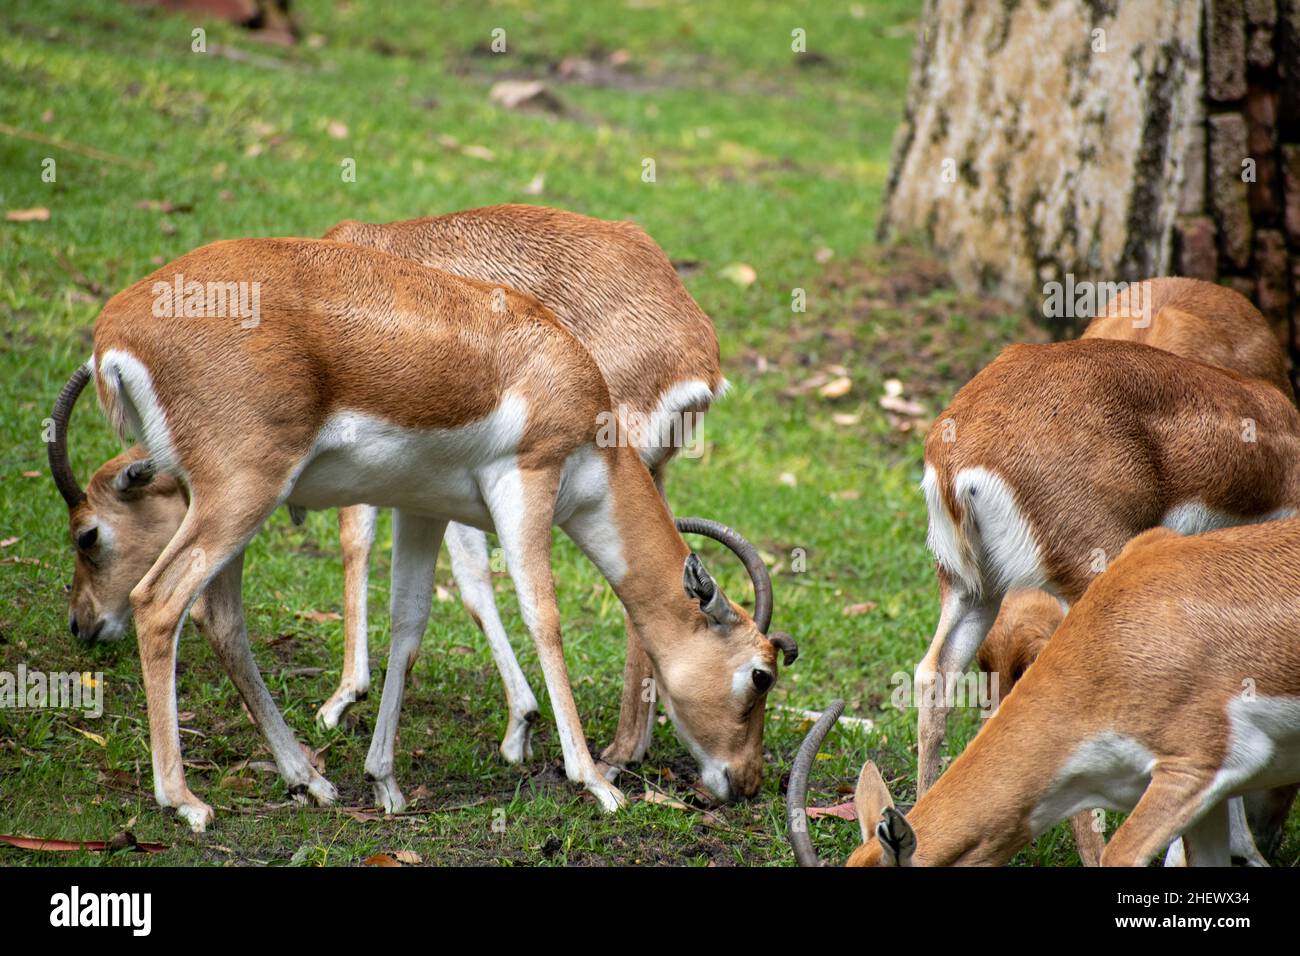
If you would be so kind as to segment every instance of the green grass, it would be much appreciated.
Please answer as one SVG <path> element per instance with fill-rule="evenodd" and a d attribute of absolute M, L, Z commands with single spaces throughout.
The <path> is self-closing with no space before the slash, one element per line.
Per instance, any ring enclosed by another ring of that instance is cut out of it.
<path fill-rule="evenodd" d="M 758 800 L 705 813 L 639 803 L 611 817 L 564 780 L 538 665 L 503 578 L 497 592 L 523 666 L 544 705 L 532 762 L 509 768 L 495 753 L 504 722 L 503 696 L 485 645 L 457 602 L 437 603 L 403 714 L 398 776 L 420 814 L 382 821 L 289 806 L 279 778 L 242 766 L 267 754 L 207 647 L 188 627 L 181 639 L 179 697 L 190 786 L 219 811 L 210 832 L 197 837 L 153 804 L 143 693 L 132 640 L 87 651 L 68 636 L 63 588 L 71 573 L 65 510 L 46 475 L 42 422 L 60 385 L 89 352 L 90 328 L 104 299 L 162 263 L 215 238 L 320 234 L 343 217 L 385 221 L 504 201 L 538 201 L 608 218 L 636 218 L 687 271 L 686 283 L 716 323 L 733 392 L 708 416 L 706 458 L 676 465 L 668 488 L 675 510 L 735 523 L 778 563 L 776 624 L 795 633 L 804 653 L 774 689 L 771 703 L 813 710 L 842 695 L 850 713 L 877 721 L 874 733 L 836 731 L 816 768 L 814 801 L 832 803 L 866 757 L 877 759 L 905 803 L 914 784 L 914 715 L 890 709 L 891 674 L 912 671 L 937 617 L 918 483 L 920 439 L 895 430 L 876 405 L 885 379 L 898 376 L 933 411 L 1003 343 L 1033 334 L 1020 320 L 916 277 L 916 261 L 870 245 L 906 83 L 918 5 L 900 0 L 864 0 L 862 18 L 838 4 L 591 2 L 439 4 L 298 3 L 308 41 L 290 50 L 261 46 L 237 29 L 206 23 L 208 45 L 243 50 L 277 64 L 190 53 L 192 21 L 132 5 L 19 0 L 0 13 L 0 122 L 77 149 L 0 133 L 0 207 L 48 207 L 49 221 L 1 223 L 0 516 L 0 576 L 0 668 L 104 671 L 105 716 L 0 711 L 0 833 L 102 840 L 125 828 L 170 848 L 157 856 L 0 852 L 0 862 L 349 864 L 381 851 L 415 850 L 426 863 L 773 864 L 791 861 L 784 837 L 783 776 L 805 728 L 801 720 L 769 712 L 765 785 Z M 315 514 L 299 529 L 278 513 L 249 549 L 244 590 L 254 651 L 291 726 L 322 755 L 346 806 L 369 804 L 361 769 L 378 695 L 333 733 L 316 729 L 312 716 L 338 680 L 342 624 L 300 615 L 341 609 L 342 578 L 333 514 Z M 557 535 L 556 566 L 570 674 L 590 743 L 602 747 L 616 724 L 622 657 L 622 613 L 608 589 L 568 542 Z M 500 76 L 544 76 L 561 58 L 627 50 L 631 77 L 611 85 L 552 84 L 568 109 L 562 117 L 513 114 L 489 103 L 486 90 Z M 654 785 L 689 800 L 694 764 L 664 725 L 641 772 Z M 92 401 L 83 401 L 70 428 L 74 462 L 83 476 L 118 449 Z M 387 647 L 387 523 L 371 568 L 372 656 L 377 690 Z M 848 369 L 854 389 L 834 402 L 788 390 L 833 363 Z M 841 860 L 856 843 L 856 825 L 832 819 L 815 824 L 823 854 Z M 1075 860 L 1060 827 L 1018 858 L 1034 864 Z M 704 550 L 732 594 L 746 594 L 743 573 L 715 549 Z M 745 288 L 722 274 L 736 262 L 752 265 L 759 279 Z M 791 54 L 791 29 L 805 28 L 815 62 Z M 970 714 L 954 726 L 953 753 L 977 728 Z M 508 54 L 484 53 L 496 27 L 506 29 Z M 807 313 L 791 312 L 791 289 L 807 290 Z M 546 192 L 533 199 L 523 187 L 541 173 Z M 44 158 L 56 159 L 57 181 L 41 181 Z M 356 182 L 341 181 L 340 163 L 355 159 Z M 643 159 L 655 159 L 656 182 L 641 181 Z M 806 571 L 791 571 L 796 548 L 806 555 Z M 644 781 L 623 777 L 626 792 L 641 794 Z M 438 583 L 453 590 L 444 559 Z"/>

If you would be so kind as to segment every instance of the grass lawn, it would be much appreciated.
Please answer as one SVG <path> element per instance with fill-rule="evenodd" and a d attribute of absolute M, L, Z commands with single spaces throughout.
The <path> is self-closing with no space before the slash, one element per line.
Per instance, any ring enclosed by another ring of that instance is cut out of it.
<path fill-rule="evenodd" d="M 103 671 L 105 715 L 94 720 L 70 711 L 0 712 L 0 832 L 76 840 L 106 839 L 123 830 L 170 847 L 161 854 L 39 854 L 0 848 L 0 864 L 351 864 L 378 852 L 414 851 L 425 863 L 778 864 L 792 861 L 784 836 L 784 777 L 806 724 L 794 713 L 769 707 L 765 787 L 754 802 L 707 810 L 690 788 L 696 768 L 667 723 L 658 727 L 647 763 L 619 782 L 632 797 L 653 789 L 682 799 L 687 809 L 638 801 L 612 817 L 564 779 L 541 673 L 504 574 L 497 581 L 501 610 L 544 713 L 528 765 L 511 768 L 497 756 L 505 700 L 485 644 L 456 599 L 445 556 L 437 574 L 442 589 L 404 707 L 398 774 L 415 812 L 396 818 L 292 806 L 278 777 L 249 766 L 269 759 L 231 684 L 191 627 L 181 635 L 179 699 L 190 787 L 218 810 L 215 824 L 198 836 L 153 803 L 142 683 L 133 639 L 87 651 L 67 633 L 64 588 L 72 573 L 64 507 L 47 475 L 41 425 L 62 382 L 89 353 L 91 324 L 107 297 L 181 253 L 218 238 L 320 234 L 344 217 L 386 221 L 505 201 L 533 201 L 641 223 L 666 250 L 717 327 L 732 391 L 707 418 L 707 455 L 675 466 L 667 490 L 676 511 L 734 523 L 762 548 L 776 571 L 776 625 L 794 632 L 803 654 L 772 691 L 771 705 L 816 710 L 837 695 L 875 728 L 833 733 L 815 770 L 814 803 L 839 803 L 864 758 L 877 760 L 905 804 L 915 783 L 914 714 L 890 707 L 891 675 L 913 669 L 938 617 L 919 492 L 920 436 L 888 419 L 876 401 L 891 377 L 932 413 L 1006 342 L 1042 334 L 995 306 L 951 291 L 936 264 L 915 252 L 872 245 L 893 130 L 901 114 L 919 5 L 915 2 L 691 4 L 666 0 L 529 2 L 400 4 L 306 0 L 295 5 L 306 39 L 291 50 L 261 45 L 241 30 L 206 22 L 208 53 L 191 53 L 192 20 L 128 4 L 9 0 L 0 26 L 0 208 L 48 208 L 48 221 L 0 222 L 0 670 Z M 387 650 L 388 524 L 382 525 L 371 577 L 373 693 L 336 732 L 317 729 L 312 716 L 339 679 L 342 581 L 334 513 L 313 513 L 301 528 L 279 512 L 249 548 L 244 591 L 254 651 L 287 721 L 321 756 L 347 807 L 370 804 L 362 769 Z M 623 615 L 607 585 L 561 534 L 554 549 L 570 674 L 590 744 L 603 747 L 615 729 L 622 671 Z M 489 102 L 488 87 L 502 77 L 545 77 L 566 108 L 560 116 L 511 112 Z M 74 462 L 83 479 L 118 448 L 92 400 L 81 402 L 69 433 Z M 841 860 L 857 842 L 856 824 L 831 818 L 814 824 L 822 854 Z M 1067 829 L 1056 827 L 1017 862 L 1075 863 Z M 742 568 L 715 548 L 700 546 L 732 595 L 748 595 Z M 844 375 L 853 382 L 846 396 L 824 398 L 817 384 Z M 951 753 L 975 732 L 977 717 L 956 719 Z M 595 77 L 556 68 L 569 57 L 598 63 Z M 791 53 L 793 29 L 805 29 L 809 53 Z M 490 52 L 493 29 L 505 29 L 507 53 Z M 793 289 L 805 290 L 807 312 L 791 311 Z M 736 264 L 752 266 L 756 281 L 738 282 Z M 42 181 L 45 158 L 56 160 L 56 181 Z M 626 66 L 608 68 L 610 52 L 625 51 Z M 355 160 L 355 183 L 340 176 L 346 159 Z M 1300 858 L 1294 835 L 1284 855 Z"/>

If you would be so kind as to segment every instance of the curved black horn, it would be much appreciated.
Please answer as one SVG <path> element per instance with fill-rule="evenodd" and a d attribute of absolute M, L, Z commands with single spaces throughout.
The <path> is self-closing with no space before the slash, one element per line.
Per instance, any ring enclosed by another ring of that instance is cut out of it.
<path fill-rule="evenodd" d="M 681 533 L 700 534 L 722 543 L 742 561 L 753 584 L 755 595 L 755 604 L 753 619 L 762 633 L 766 634 L 772 615 L 772 584 L 765 564 L 755 548 L 736 530 L 713 520 L 693 517 L 675 518 L 677 528 Z"/>
<path fill-rule="evenodd" d="M 85 494 L 77 481 L 70 464 L 67 449 L 67 432 L 69 419 L 74 405 L 92 375 L 89 362 L 79 367 L 62 389 L 55 402 L 51 416 L 54 426 L 54 435 L 47 448 L 49 465 L 53 479 L 59 491 L 70 509 L 85 499 Z"/>
<path fill-rule="evenodd" d="M 789 837 L 798 865 L 806 867 L 817 867 L 825 865 L 818 857 L 809 835 L 806 801 L 809 774 L 821 744 L 843 711 L 844 700 L 835 699 L 810 730 L 801 745 L 792 766 L 787 792 L 786 805 Z"/>

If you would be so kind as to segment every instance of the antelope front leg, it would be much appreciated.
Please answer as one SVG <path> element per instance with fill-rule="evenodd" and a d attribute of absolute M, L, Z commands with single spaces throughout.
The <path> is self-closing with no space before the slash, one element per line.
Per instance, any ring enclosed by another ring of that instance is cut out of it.
<path fill-rule="evenodd" d="M 1165 767 L 1158 766 L 1142 797 L 1107 845 L 1102 857 L 1102 866 L 1146 866 L 1155 854 L 1182 834 L 1187 838 L 1204 804 L 1204 796 L 1213 784 L 1213 775 L 1195 768 Z M 1192 858 L 1195 840 L 1190 847 L 1185 839 L 1190 865 L 1201 865 Z M 1222 817 L 1226 839 L 1227 814 L 1225 809 Z M 1224 809 L 1221 802 L 1210 814 Z M 1206 834 L 1214 832 L 1211 825 Z"/>
<path fill-rule="evenodd" d="M 243 554 L 241 550 L 211 582 L 204 593 L 205 619 L 201 630 L 236 687 L 268 744 L 279 771 L 296 800 L 309 793 L 320 805 L 332 804 L 338 795 L 334 786 L 311 766 L 294 734 L 285 722 L 263 681 L 249 644 L 242 603 L 242 580 Z"/>
<path fill-rule="evenodd" d="M 485 533 L 478 529 L 454 523 L 447 527 L 446 539 L 453 572 L 465 607 L 485 636 L 505 688 L 509 718 L 506 732 L 499 749 L 506 761 L 515 764 L 532 757 L 531 737 L 532 729 L 539 716 L 537 701 L 519 665 L 499 615 L 492 584 L 490 564 Z"/>
<path fill-rule="evenodd" d="M 622 767 L 637 763 L 645 757 L 653 734 L 657 695 L 654 690 L 652 665 L 643 648 L 630 618 L 625 611 L 626 652 L 623 684 L 618 724 L 613 742 L 602 753 L 603 771 L 609 780 L 614 780 Z M 667 505 L 665 489 L 666 471 L 669 461 L 665 460 L 651 472 L 656 488 Z"/>
<path fill-rule="evenodd" d="M 556 720 L 568 780 L 584 785 L 606 811 L 613 812 L 626 804 L 626 797 L 600 774 L 588 748 L 574 700 L 565 663 L 551 564 L 551 527 L 559 474 L 513 471 L 502 475 L 485 491 L 494 522 L 519 599 L 521 610 L 537 649 Z"/>
<path fill-rule="evenodd" d="M 340 543 L 343 556 L 345 585 L 344 639 L 345 643 L 343 668 L 339 686 L 317 712 L 317 720 L 326 728 L 335 728 L 353 703 L 366 699 L 370 683 L 368 652 L 368 564 L 379 509 L 366 505 L 338 509 Z"/>
<path fill-rule="evenodd" d="M 388 668 L 385 677 L 379 712 L 365 766 L 367 779 L 373 783 L 376 803 L 390 813 L 400 812 L 407 805 L 394 775 L 395 744 L 407 677 L 417 658 L 430 613 L 436 560 L 446 523 L 396 510 L 393 514 L 393 543 L 390 602 L 391 614 L 391 642 Z"/>
<path fill-rule="evenodd" d="M 942 609 L 939 624 L 927 654 L 917 666 L 914 684 L 918 710 L 918 799 L 934 784 L 940 773 L 949 704 L 948 687 L 960 678 L 994 623 L 1002 600 L 1002 594 L 977 597 L 948 584 L 941 578 Z"/>
<path fill-rule="evenodd" d="M 652 681 L 652 668 L 629 617 L 625 613 L 626 655 L 618 727 L 613 741 L 601 754 L 605 776 L 612 781 L 622 768 L 641 761 L 647 752 L 654 726 L 655 698 Z"/>
<path fill-rule="evenodd" d="M 197 489 L 191 492 L 191 505 L 179 529 L 150 570 L 131 592 L 147 705 L 155 796 L 160 806 L 173 809 L 196 832 L 203 832 L 213 815 L 212 809 L 188 789 L 182 761 L 176 703 L 176 655 L 179 633 L 186 614 L 206 586 L 230 559 L 243 551 L 245 543 L 276 503 L 268 502 L 263 514 L 249 510 L 231 517 L 216 495 L 217 506 L 205 509 Z M 211 613 L 210 597 L 207 610 Z"/>

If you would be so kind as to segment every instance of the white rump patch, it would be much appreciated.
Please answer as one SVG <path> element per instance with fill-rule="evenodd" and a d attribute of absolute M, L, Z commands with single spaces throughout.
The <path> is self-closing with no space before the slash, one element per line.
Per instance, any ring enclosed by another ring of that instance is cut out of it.
<path fill-rule="evenodd" d="M 715 392 L 705 381 L 696 379 L 678 382 L 660 394 L 657 404 L 647 416 L 643 433 L 638 435 L 640 456 L 647 467 L 654 468 L 675 450 L 689 447 L 696 436 L 698 421 L 688 410 L 707 410 L 713 400 L 721 396 L 730 385 L 724 380 Z"/>
<path fill-rule="evenodd" d="M 164 414 L 153 387 L 150 373 L 142 363 L 127 351 L 109 350 L 104 353 L 95 374 L 108 396 L 105 409 L 120 437 L 125 441 L 132 437 L 145 447 L 155 467 L 161 471 L 180 474 L 179 463 Z"/>
<path fill-rule="evenodd" d="M 1039 547 L 1029 523 L 1016 502 L 1011 488 L 1000 476 L 982 467 L 961 469 L 954 478 L 954 494 L 965 514 L 962 526 L 958 527 L 944 506 L 935 469 L 927 463 L 921 486 L 926 498 L 929 520 L 927 543 L 939 564 L 971 594 L 1002 592 L 1017 587 L 1040 587 L 1046 579 Z"/>
<path fill-rule="evenodd" d="M 1284 507 L 1256 516 L 1239 516 L 1210 507 L 1200 502 L 1193 501 L 1181 503 L 1171 508 L 1162 518 L 1161 525 L 1182 535 L 1191 535 L 1226 527 L 1261 523 L 1293 517 L 1297 514 L 1294 508 Z"/>

